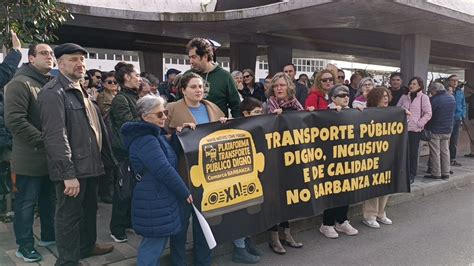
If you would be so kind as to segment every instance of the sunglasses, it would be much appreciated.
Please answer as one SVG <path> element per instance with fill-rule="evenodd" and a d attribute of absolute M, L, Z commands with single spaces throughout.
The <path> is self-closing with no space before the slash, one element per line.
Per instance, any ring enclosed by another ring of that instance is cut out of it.
<path fill-rule="evenodd" d="M 101 79 L 103 77 L 99 75 L 98 75 L 94 77 L 98 78 L 96 79 Z"/>
<path fill-rule="evenodd" d="M 112 84 L 116 85 L 114 84 L 117 84 L 117 81 L 113 80 L 106 80 L 105 82 L 110 85 Z"/>
<path fill-rule="evenodd" d="M 345 76 L 338 76 L 338 79 L 345 79 Z"/>
<path fill-rule="evenodd" d="M 90 79 L 90 78 L 86 76 L 85 78 L 84 76 L 84 80 L 87 81 Z"/>
<path fill-rule="evenodd" d="M 156 115 L 156 117 L 160 119 L 164 117 L 162 116 L 168 116 L 168 110 L 163 110 L 165 111 L 160 111 L 156 113 L 150 113 Z"/>
<path fill-rule="evenodd" d="M 45 51 L 40 51 L 36 53 L 39 54 L 43 56 L 47 56 L 49 55 L 53 57 L 54 57 L 54 53 L 52 50 L 51 52 L 44 50 Z"/>
<path fill-rule="evenodd" d="M 322 82 L 332 82 L 335 80 L 332 78 L 324 78 L 326 79 L 321 79 Z"/>
<path fill-rule="evenodd" d="M 243 76 L 243 78 L 247 78 L 252 77 L 250 75 L 247 75 Z"/>
<path fill-rule="evenodd" d="M 349 97 L 349 94 L 339 94 L 334 97 L 341 98 Z"/>

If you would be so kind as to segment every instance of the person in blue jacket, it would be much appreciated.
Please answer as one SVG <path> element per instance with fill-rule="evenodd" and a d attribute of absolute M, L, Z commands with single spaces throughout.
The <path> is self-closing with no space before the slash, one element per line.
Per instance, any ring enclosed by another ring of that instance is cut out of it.
<path fill-rule="evenodd" d="M 2 178 L 3 170 L 9 168 L 7 165 L 10 158 L 10 154 L 12 142 L 12 138 L 10 132 L 8 132 L 5 126 L 4 117 L 4 87 L 13 77 L 21 60 L 22 56 L 20 49 L 21 49 L 21 43 L 17 36 L 15 32 L 11 31 L 12 39 L 12 47 L 11 51 L 7 54 L 3 61 L 0 65 L 0 170 L 0 179 Z"/>
<path fill-rule="evenodd" d="M 147 95 L 137 101 L 137 111 L 140 121 L 136 122 L 126 122 L 121 129 L 124 145 L 129 150 L 129 159 L 134 172 L 142 176 L 141 180 L 135 187 L 132 200 L 132 224 L 135 232 L 143 237 L 138 250 L 137 265 L 160 265 L 159 260 L 168 240 L 169 236 L 178 234 L 182 229 L 182 222 L 180 216 L 180 208 L 185 202 L 192 203 L 192 197 L 190 192 L 177 171 L 177 156 L 166 136 L 166 131 L 162 129 L 167 118 L 167 111 L 164 106 L 165 100 L 159 96 Z"/>
<path fill-rule="evenodd" d="M 465 117 L 466 109 L 466 101 L 464 96 L 464 92 L 462 90 L 458 85 L 459 77 L 454 74 L 449 76 L 447 80 L 448 82 L 448 90 L 450 94 L 454 96 L 456 104 L 455 112 L 454 114 L 453 129 L 451 135 L 449 144 L 450 158 L 450 164 L 453 166 L 463 166 L 456 161 L 457 151 L 457 147 L 459 136 L 460 130 L 459 130 L 462 122 Z"/>

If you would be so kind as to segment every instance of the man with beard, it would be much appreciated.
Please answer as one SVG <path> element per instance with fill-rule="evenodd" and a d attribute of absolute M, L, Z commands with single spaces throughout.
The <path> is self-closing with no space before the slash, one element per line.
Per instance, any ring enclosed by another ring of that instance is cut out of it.
<path fill-rule="evenodd" d="M 54 54 L 58 60 L 59 76 L 45 85 L 39 93 L 39 98 L 44 142 L 47 154 L 49 175 L 55 186 L 57 200 L 55 222 L 58 257 L 55 265 L 77 265 L 79 260 L 90 256 L 106 254 L 113 250 L 113 245 L 96 245 L 96 226 L 98 178 L 105 174 L 104 164 L 115 164 L 104 124 L 97 106 L 93 104 L 91 98 L 81 86 L 79 80 L 85 76 L 85 56 L 87 52 L 83 47 L 72 43 L 67 43 L 55 47 Z"/>
<path fill-rule="evenodd" d="M 205 98 L 218 106 L 227 117 L 229 116 L 229 109 L 233 118 L 240 116 L 239 105 L 240 107 L 240 100 L 235 83 L 230 73 L 217 64 L 213 62 L 214 55 L 214 51 L 212 43 L 209 40 L 201 38 L 193 38 L 187 45 L 187 50 L 191 64 L 191 71 L 200 75 L 204 81 L 204 89 Z"/>
<path fill-rule="evenodd" d="M 55 244 L 54 221 L 55 198 L 53 184 L 49 178 L 45 150 L 41 130 L 41 123 L 39 105 L 37 101 L 37 96 L 42 87 L 51 79 L 50 73 L 55 61 L 54 54 L 50 46 L 46 44 L 36 44 L 30 46 L 28 53 L 28 63 L 23 64 L 14 77 L 5 87 L 5 122 L 13 137 L 12 163 L 16 173 L 16 186 L 18 190 L 15 194 L 15 217 L 13 222 L 16 241 L 19 246 L 16 256 L 27 262 L 41 261 L 42 256 L 34 247 L 33 227 L 35 206 L 38 202 L 39 213 L 41 224 L 41 240 L 38 244 L 43 247 Z"/>

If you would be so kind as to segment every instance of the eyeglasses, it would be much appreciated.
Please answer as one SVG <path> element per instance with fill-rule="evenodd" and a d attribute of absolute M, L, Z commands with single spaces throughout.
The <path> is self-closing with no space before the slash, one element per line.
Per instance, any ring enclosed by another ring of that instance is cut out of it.
<path fill-rule="evenodd" d="M 263 114 L 263 110 L 261 109 L 256 109 L 258 110 L 254 110 L 250 111 L 250 114 Z"/>
<path fill-rule="evenodd" d="M 247 78 L 252 77 L 250 75 L 247 75 L 243 76 L 243 78 Z"/>
<path fill-rule="evenodd" d="M 343 79 L 341 80 L 345 79 L 345 76 L 338 76 L 338 79 Z"/>
<path fill-rule="evenodd" d="M 53 51 L 49 51 L 43 50 L 44 51 L 40 51 L 36 53 L 39 54 L 43 56 L 47 56 L 49 55 L 53 57 L 54 57 L 54 53 Z"/>
<path fill-rule="evenodd" d="M 112 84 L 116 85 L 114 84 L 117 84 L 117 81 L 113 80 L 106 80 L 105 82 L 110 85 Z"/>
<path fill-rule="evenodd" d="M 332 82 L 335 80 L 332 78 L 324 78 L 326 79 L 321 79 L 322 82 Z"/>
<path fill-rule="evenodd" d="M 163 110 L 165 111 L 160 111 L 156 113 L 149 113 L 152 114 L 156 115 L 156 117 L 160 119 L 164 117 L 162 116 L 168 116 L 168 110 Z"/>
<path fill-rule="evenodd" d="M 371 83 L 366 83 L 364 84 L 363 85 L 363 86 L 368 87 L 373 86 L 373 84 Z"/>
<path fill-rule="evenodd" d="M 341 98 L 349 97 L 349 94 L 339 94 L 334 97 Z"/>

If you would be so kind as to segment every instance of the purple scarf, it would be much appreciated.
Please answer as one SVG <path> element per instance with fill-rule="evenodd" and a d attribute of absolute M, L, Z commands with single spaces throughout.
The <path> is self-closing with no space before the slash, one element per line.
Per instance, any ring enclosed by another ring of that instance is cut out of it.
<path fill-rule="evenodd" d="M 268 100 L 268 109 L 269 113 L 274 113 L 274 110 L 279 109 L 287 110 L 290 109 L 298 111 L 305 109 L 302 106 L 295 97 L 291 99 L 286 101 L 284 100 L 278 100 L 275 96 L 271 96 Z"/>

